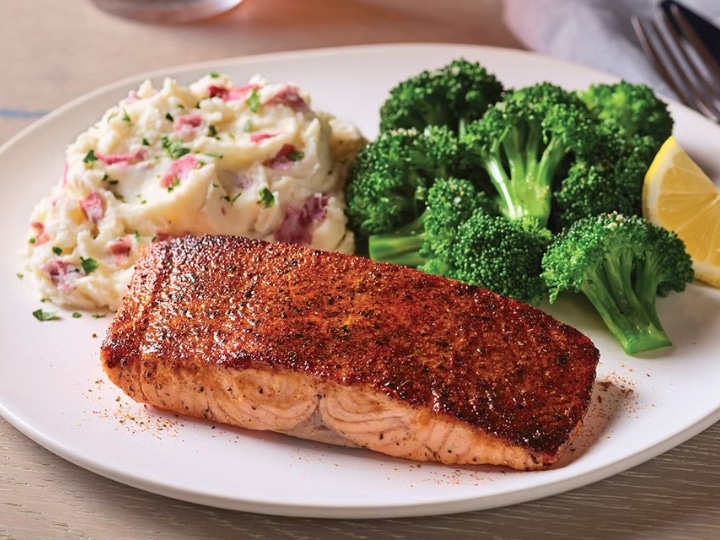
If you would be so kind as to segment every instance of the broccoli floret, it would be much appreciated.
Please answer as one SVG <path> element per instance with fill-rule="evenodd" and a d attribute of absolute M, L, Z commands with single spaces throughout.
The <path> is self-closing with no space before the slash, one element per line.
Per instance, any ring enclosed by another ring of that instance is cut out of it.
<path fill-rule="evenodd" d="M 349 228 L 355 233 L 358 243 L 364 242 L 370 235 L 392 231 L 413 221 L 423 213 L 428 189 L 436 179 L 455 175 L 464 168 L 457 138 L 447 127 L 431 126 L 421 131 L 401 129 L 382 133 L 359 151 L 350 169 L 346 189 L 346 210 Z"/>
<path fill-rule="evenodd" d="M 600 135 L 599 123 L 576 94 L 549 83 L 540 83 L 509 92 L 503 100 L 488 110 L 481 119 L 468 125 L 461 142 L 466 149 L 470 160 L 486 171 L 502 214 L 512 220 L 529 217 L 535 220 L 540 228 L 547 228 L 552 206 L 553 189 L 576 158 L 596 153 Z"/>
<path fill-rule="evenodd" d="M 645 146 L 629 147 L 619 137 L 608 134 L 600 139 L 595 154 L 577 160 L 573 163 L 564 178 L 556 183 L 553 193 L 552 209 L 549 228 L 556 233 L 570 226 L 577 220 L 605 213 L 617 212 L 626 216 L 635 215 L 642 215 L 642 190 L 648 157 Z"/>
<path fill-rule="evenodd" d="M 609 129 L 617 132 L 634 145 L 633 139 L 637 137 L 642 138 L 648 137 L 655 152 L 672 133 L 674 123 L 666 103 L 656 96 L 652 89 L 648 85 L 630 83 L 625 80 L 617 83 L 592 85 L 578 93 L 580 97 L 594 115 Z"/>
<path fill-rule="evenodd" d="M 639 216 L 624 216 L 614 212 L 580 220 L 556 236 L 542 259 L 542 276 L 548 286 L 550 302 L 554 302 L 562 291 L 581 293 L 587 297 L 627 354 L 633 355 L 671 345 L 671 341 L 662 326 L 656 310 L 656 297 L 683 290 L 694 277 L 691 259 L 682 241 L 673 233 Z"/>
<path fill-rule="evenodd" d="M 461 281 L 482 287 L 529 304 L 538 305 L 547 294 L 547 288 L 541 276 L 543 256 L 552 239 L 550 231 L 541 227 L 530 217 L 512 221 L 503 216 L 494 216 L 479 210 L 460 226 L 453 252 L 454 269 L 450 276 Z"/>
<path fill-rule="evenodd" d="M 661 144 L 671 132 L 673 123 L 666 106 L 646 86 L 622 83 L 615 85 L 597 85 L 578 95 L 584 96 L 592 113 L 598 117 L 601 128 L 593 151 L 576 160 L 565 177 L 554 188 L 550 228 L 556 232 L 569 226 L 576 220 L 604 213 L 616 212 L 625 215 L 642 215 L 642 188 L 645 175 Z M 638 102 L 626 103 L 634 98 Z"/>
<path fill-rule="evenodd" d="M 380 131 L 415 128 L 421 130 L 428 125 L 442 125 L 450 128 L 456 133 L 462 133 L 464 124 L 481 117 L 487 108 L 502 97 L 504 88 L 501 82 L 478 63 L 459 58 L 436 70 L 426 70 L 401 82 L 392 89 L 389 96 L 380 108 Z"/>
<path fill-rule="evenodd" d="M 471 219 L 474 214 L 479 212 L 497 216 L 497 208 L 494 202 L 483 192 L 477 189 L 473 183 L 467 180 L 449 179 L 430 188 L 428 195 L 428 206 L 424 216 L 424 223 L 426 239 L 420 251 L 424 261 L 418 268 L 429 273 L 451 277 L 456 277 L 456 249 L 460 232 L 464 223 Z"/>
<path fill-rule="evenodd" d="M 557 231 L 572 224 L 577 219 L 614 211 L 627 216 L 642 214 L 642 186 L 645 174 L 660 147 L 672 133 L 673 121 L 666 104 L 657 97 L 647 85 L 624 82 L 613 84 L 597 84 L 577 93 L 600 124 L 601 134 L 595 151 L 571 168 L 567 177 L 555 189 L 550 228 Z"/>
<path fill-rule="evenodd" d="M 498 214 L 493 201 L 475 188 L 472 182 L 462 179 L 451 178 L 437 180 L 428 191 L 426 211 L 410 224 L 390 233 L 370 236 L 369 253 L 371 259 L 416 267 L 422 271 L 455 279 L 491 290 L 528 303 L 537 304 L 546 294 L 545 282 L 540 278 L 542 256 L 550 240 L 550 231 L 537 228 L 533 220 L 526 218 L 514 222 Z"/>
<path fill-rule="evenodd" d="M 426 271 L 441 275 L 447 275 L 450 264 L 449 252 L 452 246 L 460 224 L 467 220 L 477 209 L 491 210 L 493 204 L 483 193 L 478 191 L 469 180 L 451 177 L 437 179 L 428 189 L 423 213 L 413 221 L 390 232 L 370 235 L 368 245 L 368 253 L 371 259 L 414 267 L 423 266 Z"/>

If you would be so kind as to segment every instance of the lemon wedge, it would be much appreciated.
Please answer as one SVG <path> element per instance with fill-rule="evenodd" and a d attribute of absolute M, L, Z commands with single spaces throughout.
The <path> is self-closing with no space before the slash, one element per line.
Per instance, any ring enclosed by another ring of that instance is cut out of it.
<path fill-rule="evenodd" d="M 658 152 L 645 175 L 642 195 L 644 216 L 652 222 L 674 232 L 685 242 L 686 248 L 692 259 L 696 278 L 715 287 L 720 287 L 720 190 L 700 167 L 679 144 L 673 136 L 667 139 Z"/>

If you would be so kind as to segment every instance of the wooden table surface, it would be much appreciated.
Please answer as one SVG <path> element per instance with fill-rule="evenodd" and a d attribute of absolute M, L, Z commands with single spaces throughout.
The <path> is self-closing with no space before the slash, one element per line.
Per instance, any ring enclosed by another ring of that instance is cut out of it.
<path fill-rule="evenodd" d="M 30 440 L 0 418 L 0 539 L 139 538 L 248 538 L 339 539 L 509 538 L 720 539 L 720 425 L 714 426 L 684 444 L 644 464 L 593 485 L 537 501 L 494 510 L 424 518 L 353 521 L 286 518 L 221 510 L 182 502 L 151 494 L 111 481 L 67 462 Z M 249 0 L 233 13 L 210 22 L 184 26 L 153 26 L 116 19 L 96 11 L 87 0 L 36 0 L 32 2 L 0 1 L 0 51 L 3 73 L 0 83 L 0 144 L 50 110 L 90 90 L 129 75 L 190 62 L 286 50 L 369 43 L 410 42 L 446 42 L 521 47 L 503 26 L 499 0 L 445 0 L 442 11 L 430 0 L 372 0 L 331 2 L 323 0 Z"/>

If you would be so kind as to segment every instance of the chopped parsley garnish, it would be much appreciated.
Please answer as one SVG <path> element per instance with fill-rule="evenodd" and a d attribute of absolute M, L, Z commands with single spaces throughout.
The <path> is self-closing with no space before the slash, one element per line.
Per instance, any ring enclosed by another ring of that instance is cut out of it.
<path fill-rule="evenodd" d="M 82 316 L 82 314 L 78 312 L 73 312 L 71 316 L 73 317 L 71 318 L 81 318 Z"/>
<path fill-rule="evenodd" d="M 212 137 L 215 137 L 217 134 L 217 130 L 215 126 L 216 125 L 209 125 L 208 128 L 208 135 Z"/>
<path fill-rule="evenodd" d="M 169 112 L 165 115 L 165 119 L 166 119 L 171 122 L 175 121 L 174 120 L 174 118 Z"/>
<path fill-rule="evenodd" d="M 123 109 L 122 114 L 122 119 L 124 122 L 131 123 L 132 121 L 131 117 L 129 115 L 126 110 Z"/>
<path fill-rule="evenodd" d="M 56 320 L 60 319 L 56 312 L 51 312 L 45 311 L 41 309 L 36 310 L 31 313 L 37 320 L 42 322 L 47 321 Z"/>
<path fill-rule="evenodd" d="M 252 130 L 253 128 L 253 124 L 251 120 L 249 118 L 245 123 L 243 127 L 243 131 L 246 132 L 248 132 Z"/>
<path fill-rule="evenodd" d="M 260 202 L 265 208 L 269 208 L 273 206 L 275 201 L 275 197 L 273 193 L 267 187 L 263 187 L 259 194 L 260 198 Z"/>
<path fill-rule="evenodd" d="M 145 138 L 143 138 L 142 141 L 142 145 L 145 146 L 150 146 L 150 145 L 149 141 Z"/>
<path fill-rule="evenodd" d="M 111 181 L 110 179 L 108 183 L 111 185 L 115 185 L 119 183 L 119 180 L 115 179 L 112 179 Z"/>
<path fill-rule="evenodd" d="M 162 139 L 162 146 L 166 151 L 169 157 L 173 159 L 177 159 L 189 153 L 191 151 L 187 148 L 183 147 L 180 141 L 171 141 L 166 135 Z"/>
<path fill-rule="evenodd" d="M 227 195 L 222 198 L 231 204 L 233 204 L 242 194 L 242 192 L 240 190 L 235 196 L 231 198 L 228 196 Z"/>
<path fill-rule="evenodd" d="M 114 192 L 111 192 L 116 200 L 123 202 L 125 201 L 125 197 L 122 194 Z"/>
<path fill-rule="evenodd" d="M 95 154 L 94 149 L 90 149 L 87 153 L 83 159 L 83 162 L 87 164 L 92 163 L 98 160 L 98 159 Z"/>
<path fill-rule="evenodd" d="M 221 153 L 205 153 L 204 155 L 218 159 L 221 159 L 225 156 Z"/>
<path fill-rule="evenodd" d="M 212 78 L 218 78 L 222 75 L 220 73 L 216 72 L 210 72 L 209 75 Z"/>
<path fill-rule="evenodd" d="M 167 191 L 170 192 L 171 192 L 175 189 L 174 188 L 180 185 L 180 181 L 177 177 L 173 177 L 171 181 L 171 185 L 167 187 Z"/>
<path fill-rule="evenodd" d="M 107 313 L 104 313 L 100 314 L 93 314 L 92 317 L 93 318 L 97 319 L 104 318 L 107 316 Z"/>
<path fill-rule="evenodd" d="M 30 244 L 35 244 L 37 239 L 34 237 L 33 237 L 28 240 L 29 245 Z"/>
<path fill-rule="evenodd" d="M 24 274 L 22 273 L 17 273 L 16 275 L 19 279 L 23 279 L 24 278 Z"/>
<path fill-rule="evenodd" d="M 62 253 L 62 248 L 61 248 L 58 246 L 53 246 L 52 248 L 52 252 L 56 255 L 61 255 Z"/>
<path fill-rule="evenodd" d="M 255 89 L 253 89 L 248 97 L 246 102 L 249 108 L 253 113 L 257 113 L 259 109 L 260 105 L 260 96 L 259 92 Z"/>
<path fill-rule="evenodd" d="M 305 155 L 303 151 L 298 151 L 296 150 L 288 154 L 287 158 L 291 161 L 295 162 L 299 161 L 303 159 Z"/>
<path fill-rule="evenodd" d="M 89 274 L 98 269 L 99 263 L 95 259 L 91 258 L 86 258 L 80 257 L 81 266 L 85 274 Z"/>

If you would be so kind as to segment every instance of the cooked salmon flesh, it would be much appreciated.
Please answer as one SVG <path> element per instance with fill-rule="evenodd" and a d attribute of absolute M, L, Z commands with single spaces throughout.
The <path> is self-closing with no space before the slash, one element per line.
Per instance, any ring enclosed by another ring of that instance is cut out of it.
<path fill-rule="evenodd" d="M 169 411 L 249 429 L 267 430 L 333 444 L 365 448 L 395 457 L 448 464 L 493 464 L 521 470 L 543 469 L 557 462 L 580 428 L 590 402 L 599 354 L 589 337 L 537 309 L 486 290 L 408 268 L 293 245 L 225 236 L 175 238 L 148 246 L 138 261 L 131 284 L 101 346 L 101 359 L 108 377 L 133 399 Z"/>

